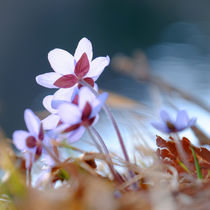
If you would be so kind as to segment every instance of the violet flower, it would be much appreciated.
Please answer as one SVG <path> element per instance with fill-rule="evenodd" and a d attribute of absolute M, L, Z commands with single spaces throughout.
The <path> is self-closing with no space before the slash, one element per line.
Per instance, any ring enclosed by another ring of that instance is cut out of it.
<path fill-rule="evenodd" d="M 58 114 L 58 106 L 63 103 L 68 102 L 73 102 L 74 99 L 78 91 L 77 89 L 70 89 L 72 90 L 63 89 L 63 91 L 56 91 L 54 95 L 50 95 L 46 96 L 43 100 L 43 106 L 47 109 L 49 113 L 52 113 L 49 116 L 42 120 L 42 123 L 45 130 L 49 130 L 53 129 L 57 127 L 60 121 L 60 117 Z"/>
<path fill-rule="evenodd" d="M 75 52 L 73 56 L 65 50 L 59 49 L 55 49 L 49 52 L 48 57 L 51 66 L 55 72 L 46 73 L 38 76 L 36 78 L 37 83 L 45 87 L 50 88 L 61 88 L 60 91 L 63 91 L 63 88 L 74 88 L 78 86 L 80 89 L 81 85 L 78 81 L 83 80 L 93 87 L 94 87 L 94 83 L 98 78 L 103 71 L 106 66 L 110 64 L 110 60 L 109 56 L 103 57 L 97 57 L 92 61 L 93 54 L 92 49 L 92 45 L 90 41 L 86 38 L 82 38 L 79 42 Z"/>
<path fill-rule="evenodd" d="M 77 88 L 73 89 L 62 89 L 62 91 L 58 90 L 59 91 L 56 91 L 54 95 L 50 95 L 46 96 L 43 100 L 43 105 L 50 114 L 49 116 L 42 120 L 42 122 L 44 130 L 51 130 L 55 128 L 59 125 L 60 121 L 60 117 L 58 114 L 58 108 L 60 104 L 67 102 L 73 103 L 77 103 L 77 100 L 79 89 Z M 97 93 L 98 91 L 98 87 L 95 83 L 94 89 Z"/>
<path fill-rule="evenodd" d="M 151 123 L 153 127 L 160 131 L 164 132 L 165 133 L 169 133 L 178 132 L 190 127 L 194 125 L 196 121 L 196 118 L 192 118 L 190 119 L 186 111 L 184 110 L 179 110 L 177 113 L 176 120 L 172 119 L 166 111 L 162 111 L 160 112 L 160 116 L 161 122 L 153 122 Z"/>
<path fill-rule="evenodd" d="M 81 138 L 85 131 L 86 127 L 90 126 L 97 121 L 99 111 L 100 111 L 106 100 L 109 94 L 105 93 L 101 94 L 97 97 L 92 93 L 90 89 L 86 87 L 82 87 L 79 91 L 78 96 L 78 101 L 75 103 L 65 103 L 61 104 L 58 108 L 58 114 L 61 120 L 62 124 L 57 128 L 56 132 L 61 133 L 67 138 L 69 143 L 71 143 L 77 141 Z"/>
<path fill-rule="evenodd" d="M 30 109 L 26 109 L 24 113 L 24 117 L 25 121 L 28 131 L 20 130 L 15 131 L 13 134 L 13 142 L 16 147 L 22 152 L 24 153 L 24 156 L 26 160 L 26 164 L 28 168 L 29 167 L 33 161 L 37 158 L 41 156 L 43 150 L 42 143 L 44 140 L 44 132 L 42 124 L 40 120 Z"/>

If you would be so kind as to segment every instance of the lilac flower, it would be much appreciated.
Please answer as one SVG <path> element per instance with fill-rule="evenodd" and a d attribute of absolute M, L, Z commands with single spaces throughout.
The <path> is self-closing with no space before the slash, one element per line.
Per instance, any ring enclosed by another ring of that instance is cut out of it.
<path fill-rule="evenodd" d="M 78 97 L 78 95 L 79 89 L 77 88 L 73 89 L 64 89 L 56 91 L 54 95 L 50 95 L 46 96 L 43 100 L 43 106 L 51 113 L 49 116 L 42 120 L 43 128 L 46 130 L 51 130 L 55 128 L 59 125 L 60 121 L 60 117 L 58 114 L 58 109 L 59 105 L 65 102 L 76 103 L 77 103 Z M 96 84 L 95 84 L 94 88 L 96 92 L 98 92 L 98 88 Z"/>
<path fill-rule="evenodd" d="M 153 122 L 151 123 L 153 127 L 165 133 L 169 133 L 178 132 L 190 127 L 194 125 L 196 121 L 196 118 L 193 118 L 189 119 L 189 117 L 186 111 L 184 110 L 179 110 L 177 113 L 177 115 L 176 120 L 172 119 L 166 111 L 161 111 L 160 114 L 161 122 Z"/>
<path fill-rule="evenodd" d="M 58 114 L 61 120 L 62 124 L 58 127 L 57 132 L 60 132 L 65 135 L 68 139 L 69 143 L 75 142 L 81 138 L 85 131 L 86 127 L 90 126 L 96 121 L 98 114 L 101 109 L 107 98 L 108 94 L 106 93 L 101 94 L 97 97 L 86 87 L 82 87 L 79 92 L 78 95 L 78 101 L 75 103 L 65 103 L 61 104 L 58 108 Z"/>
<path fill-rule="evenodd" d="M 73 102 L 74 99 L 78 91 L 74 91 L 74 89 L 69 90 L 65 89 L 61 90 L 63 91 L 56 91 L 54 95 L 50 95 L 46 96 L 43 100 L 43 106 L 51 113 L 49 116 L 42 120 L 43 126 L 45 130 L 50 130 L 56 128 L 60 122 L 60 117 L 58 114 L 58 106 L 63 103 L 66 102 Z"/>
<path fill-rule="evenodd" d="M 82 38 L 79 42 L 75 52 L 73 56 L 65 50 L 59 49 L 55 49 L 49 52 L 48 57 L 51 66 L 55 72 L 47 73 L 37 76 L 36 79 L 37 83 L 45 87 L 50 88 L 63 88 L 74 88 L 78 86 L 80 89 L 81 85 L 79 82 L 81 80 L 83 80 L 93 87 L 94 87 L 94 83 L 98 78 L 103 71 L 106 66 L 109 65 L 110 60 L 109 56 L 103 57 L 97 57 L 92 61 L 93 54 L 92 49 L 92 43 L 86 38 Z"/>
<path fill-rule="evenodd" d="M 16 147 L 22 152 L 23 152 L 27 163 L 25 164 L 28 166 L 33 162 L 36 157 L 40 157 L 42 153 L 43 148 L 42 147 L 42 143 L 44 140 L 44 131 L 40 120 L 30 109 L 26 109 L 24 113 L 24 117 L 25 121 L 28 131 L 20 130 L 15 131 L 13 134 L 13 142 Z"/>

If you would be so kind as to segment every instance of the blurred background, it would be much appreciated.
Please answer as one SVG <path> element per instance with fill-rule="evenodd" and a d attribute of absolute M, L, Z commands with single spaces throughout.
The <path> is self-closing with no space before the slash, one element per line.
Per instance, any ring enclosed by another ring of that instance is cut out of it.
<path fill-rule="evenodd" d="M 210 1 L 206 0 L 161 0 L 157 1 L 153 0 L 49 0 L 0 0 L 0 126 L 10 137 L 13 130 L 24 128 L 23 112 L 25 108 L 32 108 L 35 112 L 43 109 L 41 102 L 44 96 L 54 92 L 36 84 L 35 77 L 39 74 L 52 71 L 47 59 L 48 52 L 55 48 L 62 48 L 73 54 L 79 40 L 83 37 L 90 39 L 93 45 L 94 57 L 108 55 L 112 58 L 119 53 L 132 57 L 134 52 L 139 49 L 144 53 L 148 61 L 152 74 L 157 75 L 171 84 L 188 92 L 210 106 L 210 12 Z M 139 101 L 150 106 L 149 90 L 146 83 L 140 82 L 118 72 L 110 65 L 99 79 L 98 84 L 103 88 Z M 205 112 L 199 112 L 201 119 L 206 118 Z M 191 106 L 190 113 L 195 115 L 195 108 Z M 205 120 L 202 126 L 208 128 Z"/>

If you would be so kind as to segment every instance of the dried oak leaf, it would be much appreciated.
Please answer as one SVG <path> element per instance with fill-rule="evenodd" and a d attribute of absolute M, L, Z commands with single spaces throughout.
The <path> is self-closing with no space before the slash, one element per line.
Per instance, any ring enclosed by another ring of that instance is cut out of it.
<path fill-rule="evenodd" d="M 183 137 L 180 141 L 180 143 L 185 153 L 186 160 L 188 163 L 188 168 L 191 174 L 195 177 L 197 177 L 197 173 L 195 165 L 195 162 L 191 148 L 193 148 L 197 157 L 200 168 L 203 178 L 210 178 L 209 176 L 210 168 L 210 151 L 207 149 L 203 147 L 199 147 L 193 146 L 189 140 L 187 138 Z M 181 163 L 182 161 L 176 146 L 176 144 L 173 138 L 171 136 L 169 141 L 164 140 L 164 139 L 159 136 L 157 136 L 156 141 L 156 143 L 158 147 L 157 152 L 158 156 L 161 160 L 165 164 L 173 166 L 177 171 L 180 177 L 181 176 L 187 174 L 188 172 L 186 171 Z"/>

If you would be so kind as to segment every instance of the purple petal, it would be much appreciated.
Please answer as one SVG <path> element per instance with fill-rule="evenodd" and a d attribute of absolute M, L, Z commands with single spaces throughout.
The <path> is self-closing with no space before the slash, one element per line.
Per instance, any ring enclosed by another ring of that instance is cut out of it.
<path fill-rule="evenodd" d="M 54 86 L 60 88 L 70 88 L 74 86 L 75 86 L 78 81 L 78 78 L 73 74 L 68 74 L 66 75 L 65 75 L 59 78 L 59 79 L 55 81 Z"/>
<path fill-rule="evenodd" d="M 63 103 L 65 104 L 61 104 L 58 109 L 58 113 L 61 119 L 61 121 L 70 125 L 78 123 L 81 119 L 81 114 L 82 114 L 78 107 L 79 106 L 73 105 L 75 104 Z"/>
<path fill-rule="evenodd" d="M 29 109 L 26 109 L 24 113 L 24 117 L 26 125 L 30 133 L 36 136 L 37 135 L 38 135 L 40 128 L 41 123 L 39 118 Z"/>
<path fill-rule="evenodd" d="M 79 42 L 77 47 L 75 51 L 74 57 L 76 60 L 77 62 L 80 59 L 83 53 L 86 53 L 88 58 L 89 62 L 92 60 L 93 54 L 92 49 L 92 45 L 90 41 L 86 38 L 82 38 Z"/>
<path fill-rule="evenodd" d="M 51 113 L 57 113 L 57 110 L 53 108 L 52 109 L 52 105 L 53 95 L 48 95 L 50 96 L 46 96 L 43 100 L 43 106 Z"/>
<path fill-rule="evenodd" d="M 78 78 L 82 78 L 88 73 L 90 66 L 88 58 L 86 53 L 83 53 L 80 59 L 77 61 L 74 72 L 75 74 Z"/>
<path fill-rule="evenodd" d="M 164 133 L 170 133 L 171 132 L 166 125 L 158 122 L 152 122 L 151 125 L 156 129 Z"/>
<path fill-rule="evenodd" d="M 188 122 L 188 127 L 194 126 L 197 120 L 196 118 L 191 118 Z"/>
<path fill-rule="evenodd" d="M 105 103 L 105 101 L 106 101 L 108 97 L 108 93 L 105 92 L 105 93 L 100 94 L 94 101 L 94 103 L 92 103 L 92 112 L 90 118 L 95 117 L 99 112 Z"/>
<path fill-rule="evenodd" d="M 30 134 L 27 132 L 22 130 L 18 130 L 14 132 L 13 135 L 13 142 L 16 147 L 20 150 L 22 151 L 26 151 L 28 149 L 26 145 L 26 139 Z"/>
<path fill-rule="evenodd" d="M 98 57 L 93 60 L 90 65 L 90 69 L 86 76 L 86 77 L 90 77 L 94 79 L 94 81 L 96 81 L 103 71 L 105 67 L 109 65 L 110 61 L 110 60 L 109 56 L 105 56 L 107 57 Z"/>
<path fill-rule="evenodd" d="M 188 124 L 189 118 L 187 112 L 184 110 L 179 110 L 177 114 L 176 123 L 175 121 L 175 126 L 177 129 L 178 130 L 186 128 Z"/>
<path fill-rule="evenodd" d="M 52 114 L 50 115 L 44 119 L 42 121 L 43 126 L 44 130 L 50 130 L 56 128 L 60 120 L 60 117 L 59 116 L 55 114 Z"/>
<path fill-rule="evenodd" d="M 39 85 L 49 88 L 58 88 L 54 85 L 55 81 L 57 81 L 61 76 L 62 78 L 62 75 L 54 72 L 49 72 L 51 73 L 47 73 L 39 75 L 36 77 L 36 81 Z"/>
<path fill-rule="evenodd" d="M 71 132 L 70 133 L 68 137 L 68 143 L 72 143 L 77 141 L 80 140 L 80 139 L 83 135 L 86 129 L 82 126 L 79 127 L 79 128 Z"/>
<path fill-rule="evenodd" d="M 50 63 L 50 64 L 54 71 L 58 73 L 63 75 L 68 74 L 72 74 L 74 71 L 74 57 L 68 52 L 64 50 L 60 49 L 55 49 L 51 51 L 50 51 L 48 55 L 48 59 Z"/>
<path fill-rule="evenodd" d="M 166 111 L 163 110 L 159 112 L 161 113 L 159 114 L 162 121 L 165 122 L 170 121 L 168 122 L 173 122 L 169 115 Z"/>

